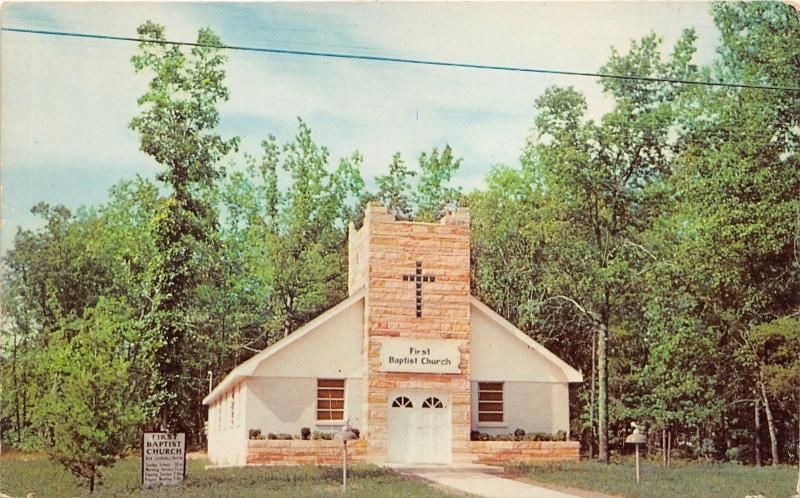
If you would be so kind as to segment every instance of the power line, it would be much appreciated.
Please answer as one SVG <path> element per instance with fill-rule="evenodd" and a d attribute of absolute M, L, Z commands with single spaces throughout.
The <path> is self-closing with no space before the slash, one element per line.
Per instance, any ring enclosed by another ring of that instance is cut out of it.
<path fill-rule="evenodd" d="M 383 56 L 376 56 L 342 53 L 298 50 L 275 48 L 207 44 L 166 40 L 143 40 L 139 38 L 85 33 L 2 27 L 1 31 L 42 35 L 133 42 L 211 48 L 251 52 L 357 60 L 459 68 L 558 75 L 600 78 L 693 85 L 775 91 L 800 92 L 800 87 L 791 87 L 771 85 L 761 85 L 712 81 L 692 80 L 598 73 L 590 72 L 558 70 L 516 66 L 489 65 Z"/>

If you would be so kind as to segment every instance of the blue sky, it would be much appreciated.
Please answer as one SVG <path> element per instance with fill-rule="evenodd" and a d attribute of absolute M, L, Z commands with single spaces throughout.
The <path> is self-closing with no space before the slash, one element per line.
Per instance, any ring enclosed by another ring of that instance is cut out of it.
<path fill-rule="evenodd" d="M 698 64 L 711 62 L 718 36 L 705 2 L 357 3 L 245 3 L 3 2 L 1 26 L 135 37 L 136 26 L 148 18 L 165 26 L 170 40 L 194 41 L 198 27 L 210 26 L 226 44 L 443 60 L 483 64 L 512 65 L 579 71 L 597 71 L 608 56 L 611 45 L 626 51 L 630 41 L 653 31 L 664 37 L 667 51 L 685 27 L 694 26 L 699 36 Z M 333 164 L 356 149 L 365 155 L 363 175 L 371 187 L 373 176 L 387 173 L 392 153 L 399 150 L 411 165 L 420 152 L 448 144 L 465 160 L 454 182 L 466 190 L 481 187 L 486 174 L 494 164 L 515 164 L 534 119 L 533 101 L 550 85 L 572 85 L 586 94 L 592 116 L 599 116 L 610 108 L 595 79 L 240 52 L 230 52 L 226 71 L 231 100 L 221 106 L 221 133 L 243 137 L 242 151 L 231 159 L 233 169 L 244 152 L 257 153 L 260 140 L 272 133 L 283 143 L 293 137 L 298 115 L 309 123 L 318 142 L 329 147 Z M 138 150 L 137 136 L 126 126 L 137 111 L 136 98 L 143 93 L 148 77 L 134 74 L 130 61 L 135 43 L 50 37 L 3 31 L 2 36 L 2 99 L 0 103 L 0 170 L 3 224 L 0 245 L 2 253 L 10 246 L 17 226 L 32 228 L 39 223 L 28 211 L 38 201 L 74 207 L 102 203 L 111 184 L 138 174 L 153 177 L 159 166 Z"/>

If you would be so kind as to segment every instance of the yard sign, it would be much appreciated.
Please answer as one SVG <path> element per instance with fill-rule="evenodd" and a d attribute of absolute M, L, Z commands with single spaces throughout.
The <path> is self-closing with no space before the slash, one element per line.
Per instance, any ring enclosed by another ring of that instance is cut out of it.
<path fill-rule="evenodd" d="M 160 484 L 173 485 L 182 483 L 185 477 L 186 463 L 186 456 L 185 433 L 149 432 L 144 432 L 142 438 L 142 484 L 146 487 Z"/>

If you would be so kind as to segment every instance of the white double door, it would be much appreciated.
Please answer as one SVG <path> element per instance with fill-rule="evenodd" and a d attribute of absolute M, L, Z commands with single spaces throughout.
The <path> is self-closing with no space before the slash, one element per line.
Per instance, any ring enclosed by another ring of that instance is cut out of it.
<path fill-rule="evenodd" d="M 395 393 L 389 400 L 387 424 L 388 440 L 388 461 L 398 463 L 451 463 L 451 422 L 449 402 L 444 396 L 433 393 L 411 393 Z"/>

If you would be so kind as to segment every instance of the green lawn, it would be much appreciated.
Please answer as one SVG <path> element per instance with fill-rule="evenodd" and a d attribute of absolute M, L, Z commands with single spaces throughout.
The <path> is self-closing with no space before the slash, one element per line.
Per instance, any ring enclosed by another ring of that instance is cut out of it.
<path fill-rule="evenodd" d="M 668 498 L 682 497 L 723 498 L 743 498 L 749 495 L 763 495 L 770 498 L 787 498 L 794 495 L 797 478 L 797 468 L 788 466 L 758 468 L 732 464 L 714 464 L 679 462 L 668 468 L 656 463 L 642 463 L 642 482 L 638 486 L 635 480 L 635 463 L 631 459 L 624 462 L 607 465 L 594 462 L 585 462 L 516 466 L 507 467 L 508 471 L 522 474 L 522 479 L 563 487 L 569 487 L 627 497 Z"/>
<path fill-rule="evenodd" d="M 205 470 L 208 460 L 188 460 L 187 465 L 187 479 L 183 486 L 145 490 L 139 489 L 140 463 L 138 459 L 123 460 L 106 472 L 103 482 L 92 496 L 103 497 L 282 497 L 292 498 L 341 496 L 341 468 L 305 466 L 299 467 L 259 467 Z M 78 485 L 76 480 L 60 466 L 42 457 L 24 461 L 18 458 L 0 458 L 0 491 L 14 497 L 23 497 L 30 491 L 35 491 L 37 498 L 89 496 L 87 488 Z M 349 468 L 347 497 L 412 497 L 435 498 L 456 496 L 431 487 L 420 481 L 409 480 L 390 470 L 368 465 L 360 465 Z"/>

